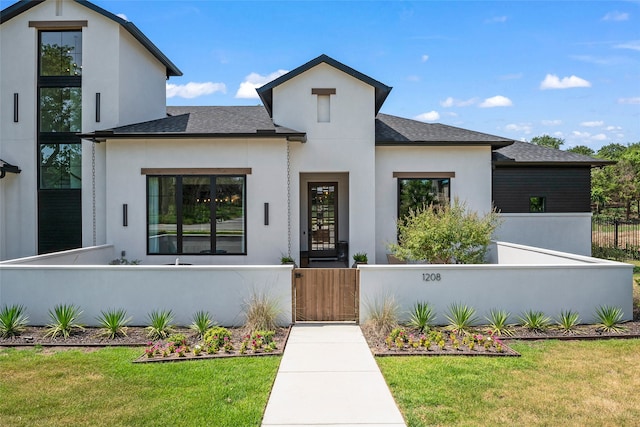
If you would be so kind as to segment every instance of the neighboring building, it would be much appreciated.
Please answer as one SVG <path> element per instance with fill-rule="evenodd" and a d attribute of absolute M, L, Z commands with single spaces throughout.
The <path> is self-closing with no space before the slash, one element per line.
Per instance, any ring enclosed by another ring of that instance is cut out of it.
<path fill-rule="evenodd" d="M 488 212 L 494 203 L 507 217 L 500 231 L 500 239 L 585 254 L 590 254 L 589 171 L 599 160 L 440 124 L 430 124 L 379 113 L 391 88 L 323 54 L 257 90 L 264 106 L 250 107 L 165 107 L 165 78 L 181 72 L 131 24 L 85 1 L 52 0 L 44 2 L 20 2 L 2 12 L 1 109 L 19 111 L 19 120 L 3 113 L 0 137 L 0 157 L 23 171 L 0 179 L 0 260 L 74 247 L 111 243 L 130 258 L 152 264 L 176 261 L 198 264 L 274 264 L 288 252 L 302 264 L 314 259 L 349 258 L 355 252 L 368 252 L 370 262 L 386 263 L 387 244 L 396 241 L 395 219 L 410 207 L 423 202 L 446 203 L 457 197 L 474 210 Z M 53 75 L 42 75 L 47 50 L 52 46 L 70 45 L 82 41 Z M 51 90 L 60 102 L 48 101 Z"/>

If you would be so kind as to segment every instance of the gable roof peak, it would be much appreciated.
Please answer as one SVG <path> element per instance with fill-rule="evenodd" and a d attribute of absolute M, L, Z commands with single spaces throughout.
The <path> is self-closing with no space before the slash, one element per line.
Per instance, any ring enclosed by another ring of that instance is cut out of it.
<path fill-rule="evenodd" d="M 273 96 L 273 88 L 280 85 L 322 63 L 329 65 L 375 88 L 375 113 L 377 114 L 390 92 L 392 88 L 336 60 L 325 54 L 321 55 L 287 73 L 256 89 L 258 94 L 269 114 L 272 118 Z"/>

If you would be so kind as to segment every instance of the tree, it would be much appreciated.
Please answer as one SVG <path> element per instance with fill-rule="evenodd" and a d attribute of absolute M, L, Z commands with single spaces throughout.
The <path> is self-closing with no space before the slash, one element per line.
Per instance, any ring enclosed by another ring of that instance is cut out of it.
<path fill-rule="evenodd" d="M 598 157 L 610 160 L 615 160 L 619 159 L 622 154 L 627 150 L 627 147 L 621 144 L 617 143 L 611 143 L 600 148 L 597 153 Z"/>
<path fill-rule="evenodd" d="M 450 264 L 454 263 L 467 264 L 476 264 L 484 262 L 485 255 L 493 233 L 500 223 L 498 213 L 494 210 L 483 216 L 475 212 L 467 210 L 466 205 L 456 199 L 451 207 L 447 204 L 426 206 L 416 211 L 411 210 L 408 216 L 397 221 L 398 235 L 398 243 L 390 245 L 390 249 L 397 258 L 410 261 L 426 261 L 430 263 Z"/>
<path fill-rule="evenodd" d="M 595 155 L 595 151 L 589 147 L 583 145 L 579 145 L 568 149 L 566 151 L 578 154 L 586 155 L 587 156 L 593 156 Z"/>
<path fill-rule="evenodd" d="M 559 149 L 564 143 L 564 139 L 554 137 L 544 134 L 545 135 L 533 137 L 530 142 L 537 145 L 552 148 Z"/>

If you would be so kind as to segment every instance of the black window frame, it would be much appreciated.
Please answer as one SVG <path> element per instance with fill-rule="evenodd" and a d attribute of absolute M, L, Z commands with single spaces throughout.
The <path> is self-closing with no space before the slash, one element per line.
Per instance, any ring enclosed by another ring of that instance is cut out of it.
<path fill-rule="evenodd" d="M 168 255 L 175 256 L 248 256 L 247 237 L 247 203 L 248 199 L 247 192 L 247 174 L 146 174 L 146 196 L 145 200 L 146 208 L 146 252 L 148 256 L 164 256 Z M 211 212 L 211 233 L 210 238 L 211 250 L 207 252 L 193 253 L 187 253 L 183 251 L 183 191 L 183 177 L 208 177 L 210 181 L 210 194 L 213 195 L 217 194 L 217 178 L 242 178 L 243 182 L 243 244 L 244 252 L 219 252 L 217 249 L 217 207 L 214 196 L 210 206 Z M 149 208 L 150 178 L 168 178 L 166 177 L 176 178 L 176 187 L 174 203 L 176 208 L 176 252 L 150 252 L 150 246 L 149 224 L 150 212 Z"/>
<path fill-rule="evenodd" d="M 396 214 L 398 219 L 401 219 L 401 203 L 402 185 L 403 181 L 422 181 L 447 180 L 449 181 L 447 189 L 447 199 L 450 205 L 451 201 L 451 196 L 452 176 L 444 176 L 440 177 L 397 177 L 397 187 Z"/>

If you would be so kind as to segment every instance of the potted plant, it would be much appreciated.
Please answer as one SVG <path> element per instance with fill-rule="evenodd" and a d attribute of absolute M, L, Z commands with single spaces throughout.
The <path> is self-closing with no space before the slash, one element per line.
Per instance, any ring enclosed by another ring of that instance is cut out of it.
<path fill-rule="evenodd" d="M 295 267 L 294 268 L 296 267 L 295 259 L 290 256 L 286 255 L 282 255 L 280 259 L 281 264 L 285 265 L 286 264 L 291 264 Z"/>
<path fill-rule="evenodd" d="M 358 252 L 353 255 L 354 264 L 353 264 L 352 268 L 357 268 L 358 263 L 359 264 L 367 264 L 368 260 L 367 254 L 364 252 Z"/>

